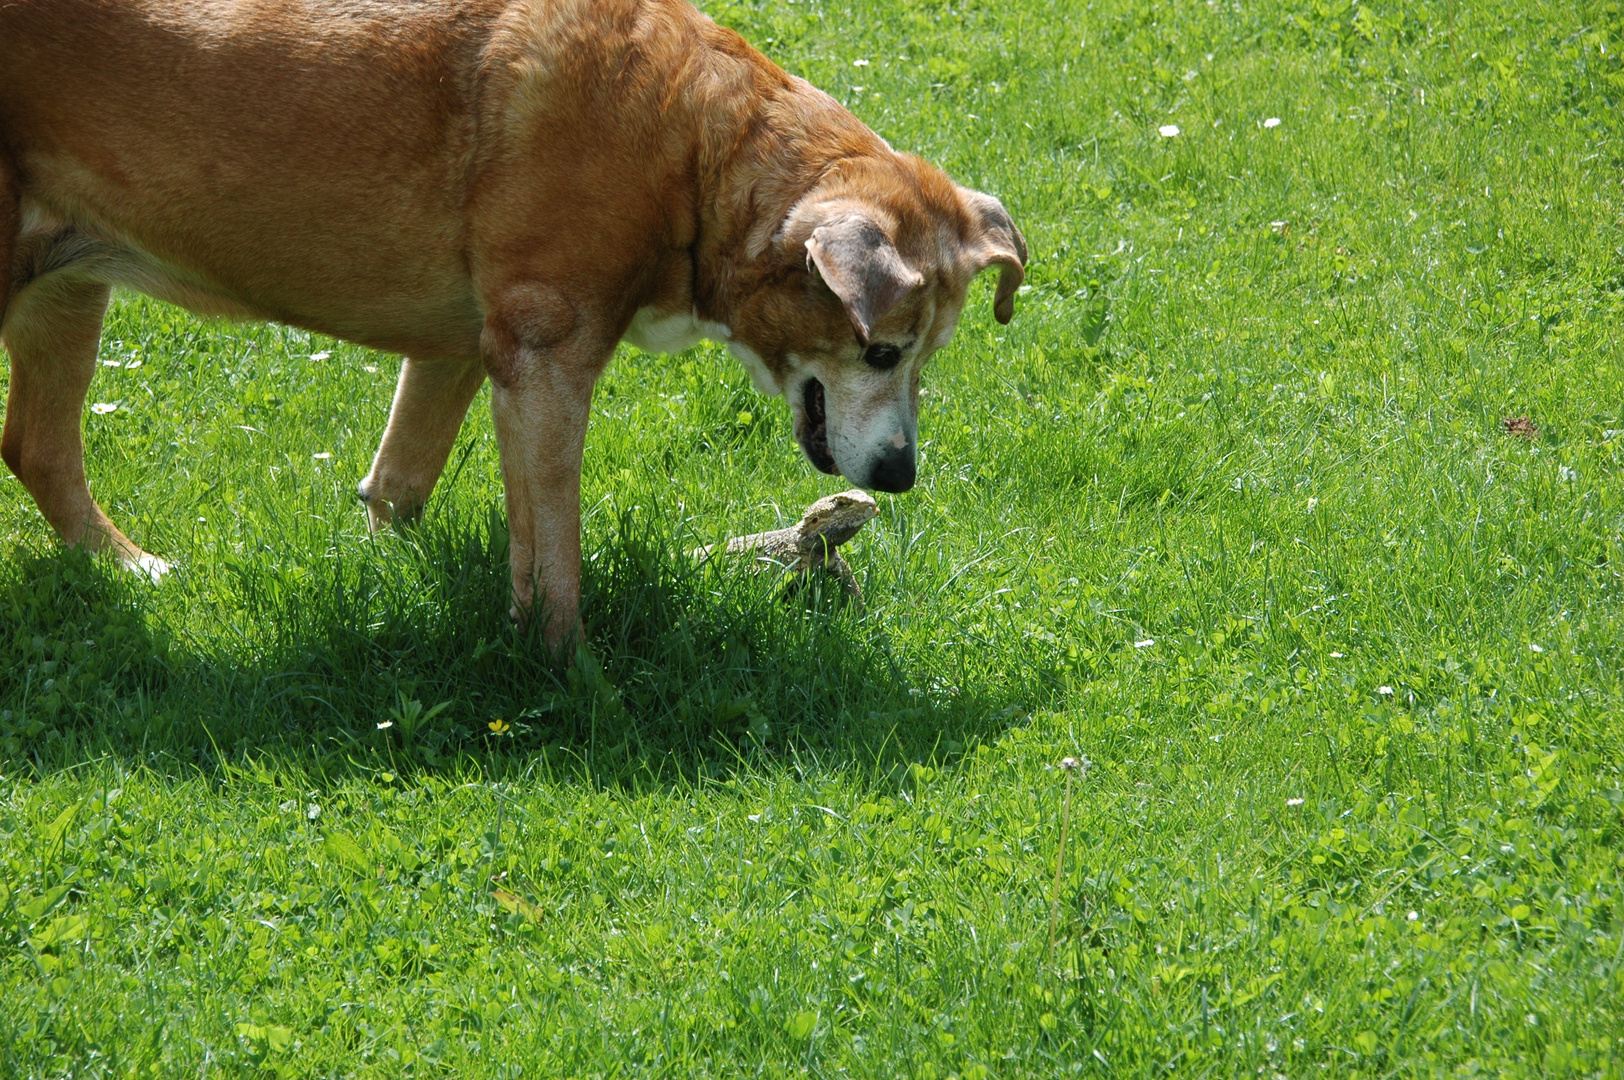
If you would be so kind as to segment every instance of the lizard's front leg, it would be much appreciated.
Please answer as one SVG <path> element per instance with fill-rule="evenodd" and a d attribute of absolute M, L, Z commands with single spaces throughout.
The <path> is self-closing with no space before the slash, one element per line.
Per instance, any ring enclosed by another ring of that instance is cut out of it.
<path fill-rule="evenodd" d="M 492 407 L 503 475 L 509 530 L 514 619 L 524 622 L 539 599 L 545 643 L 557 653 L 579 631 L 580 559 L 580 490 L 583 450 L 593 387 L 613 350 L 615 338 L 577 320 L 572 306 L 555 292 L 540 287 L 507 292 L 508 303 L 491 311 L 483 337 L 486 370 L 493 382 Z"/>

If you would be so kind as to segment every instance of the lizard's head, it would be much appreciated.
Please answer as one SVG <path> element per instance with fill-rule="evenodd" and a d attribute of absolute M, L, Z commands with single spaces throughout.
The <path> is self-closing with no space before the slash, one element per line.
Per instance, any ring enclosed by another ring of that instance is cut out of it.
<path fill-rule="evenodd" d="M 876 501 L 864 491 L 854 489 L 827 496 L 810 505 L 796 528 L 803 543 L 815 540 L 828 551 L 851 539 L 865 523 L 878 514 Z"/>

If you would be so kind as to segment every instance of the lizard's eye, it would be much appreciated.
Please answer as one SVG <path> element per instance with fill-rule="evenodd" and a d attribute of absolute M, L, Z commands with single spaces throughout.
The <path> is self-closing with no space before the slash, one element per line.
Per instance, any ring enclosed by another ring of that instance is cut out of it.
<path fill-rule="evenodd" d="M 879 371 L 888 371 L 895 367 L 902 359 L 902 353 L 898 346 L 888 343 L 877 343 L 869 345 L 863 356 L 864 361 L 872 368 Z"/>

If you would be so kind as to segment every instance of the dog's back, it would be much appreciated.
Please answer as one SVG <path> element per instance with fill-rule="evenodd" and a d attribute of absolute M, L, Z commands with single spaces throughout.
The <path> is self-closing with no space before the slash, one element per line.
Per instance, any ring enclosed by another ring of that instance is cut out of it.
<path fill-rule="evenodd" d="M 96 236 L 104 263 L 122 255 L 127 283 L 198 309 L 281 318 L 387 347 L 453 338 L 461 351 L 480 326 L 477 305 L 466 283 L 462 216 L 479 57 L 504 6 L 501 2 L 430 0 L 401 5 L 340 0 L 306 3 L 162 3 L 155 0 L 24 0 L 0 5 L 0 151 L 9 155 L 16 193 L 12 238 Z"/>

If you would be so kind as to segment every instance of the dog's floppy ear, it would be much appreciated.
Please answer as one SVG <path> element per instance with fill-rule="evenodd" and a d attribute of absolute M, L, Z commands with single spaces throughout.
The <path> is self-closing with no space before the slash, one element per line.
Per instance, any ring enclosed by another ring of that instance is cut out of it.
<path fill-rule="evenodd" d="M 879 224 L 861 215 L 852 214 L 815 227 L 805 244 L 808 263 L 843 303 L 861 346 L 868 346 L 873 325 L 913 290 L 923 284 L 923 275 L 908 265 Z"/>
<path fill-rule="evenodd" d="M 999 323 L 1006 324 L 1013 318 L 1015 293 L 1024 282 L 1028 252 L 1024 238 L 1005 208 L 997 198 L 982 192 L 960 188 L 972 216 L 974 231 L 970 241 L 971 255 L 976 274 L 993 265 L 999 266 L 1000 272 L 994 303 L 994 314 Z"/>

